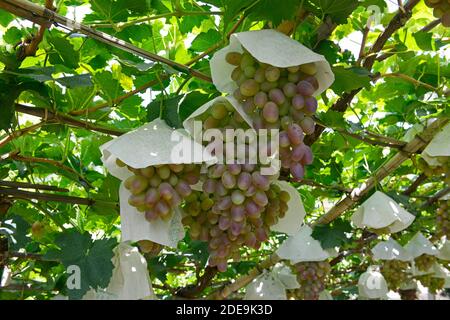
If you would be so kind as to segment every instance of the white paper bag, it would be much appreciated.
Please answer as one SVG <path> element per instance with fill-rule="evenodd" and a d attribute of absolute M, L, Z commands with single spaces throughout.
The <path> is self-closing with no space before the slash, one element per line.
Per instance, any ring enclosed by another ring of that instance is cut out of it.
<path fill-rule="evenodd" d="M 117 158 L 132 168 L 144 168 L 149 166 L 162 164 L 199 163 L 215 159 L 201 145 L 192 140 L 184 130 L 175 130 L 171 128 L 161 119 L 157 119 L 139 128 L 108 142 L 100 147 L 103 162 L 111 174 L 123 181 L 134 174 L 125 167 L 119 167 L 116 163 Z M 149 240 L 170 247 L 176 247 L 179 240 L 183 238 L 184 232 L 181 222 L 181 213 L 176 209 L 171 219 L 167 222 L 160 220 L 148 223 L 143 213 L 139 212 L 127 202 L 131 192 L 125 188 L 122 181 L 119 192 L 121 220 L 122 241 L 130 241 Z"/>
<path fill-rule="evenodd" d="M 317 73 L 315 76 L 319 83 L 319 88 L 315 93 L 316 97 L 329 88 L 334 81 L 334 75 L 329 64 L 323 56 L 315 53 L 311 50 L 298 42 L 279 32 L 274 30 L 266 29 L 267 30 L 250 31 L 238 33 L 231 35 L 229 45 L 215 53 L 210 63 L 213 82 L 219 91 L 232 94 L 237 87 L 235 83 L 231 78 L 231 73 L 235 67 L 226 62 L 225 58 L 228 52 L 243 52 L 243 47 L 255 58 L 260 62 L 269 64 L 277 67 L 284 68 L 310 63 L 315 63 L 317 67 Z"/>
<path fill-rule="evenodd" d="M 434 166 L 443 165 L 438 161 L 437 157 L 450 157 L 450 124 L 448 124 L 439 132 L 435 136 L 422 153 L 422 156 L 429 165 Z"/>
<path fill-rule="evenodd" d="M 437 249 L 421 232 L 417 232 L 413 238 L 405 245 L 405 248 L 411 256 L 413 260 L 414 259 L 424 254 L 435 256 L 439 253 Z"/>
<path fill-rule="evenodd" d="M 273 276 L 271 272 L 264 271 L 261 275 L 254 279 L 251 283 L 247 285 L 244 300 L 287 300 L 286 290 L 282 282 L 278 279 Z"/>
<path fill-rule="evenodd" d="M 364 298 L 373 299 L 386 299 L 388 291 L 388 287 L 386 281 L 383 276 L 380 272 L 378 266 L 369 266 L 366 272 L 361 275 L 358 281 L 358 285 L 359 295 Z"/>
<path fill-rule="evenodd" d="M 437 255 L 438 258 L 442 260 L 450 261 L 450 240 L 448 240 L 446 239 L 445 241 L 439 249 L 439 251 Z"/>
<path fill-rule="evenodd" d="M 395 260 L 408 261 L 413 260 L 411 256 L 406 249 L 405 249 L 396 241 L 391 238 L 387 241 L 381 242 L 376 245 L 371 251 L 375 260 Z"/>
<path fill-rule="evenodd" d="M 290 183 L 283 181 L 277 181 L 276 184 L 284 191 L 288 192 L 290 196 L 290 199 L 288 203 L 288 210 L 283 218 L 279 220 L 277 224 L 271 227 L 271 230 L 274 231 L 288 234 L 289 235 L 295 235 L 300 229 L 303 223 L 306 213 L 299 193 Z"/>
<path fill-rule="evenodd" d="M 352 217 L 352 221 L 357 227 L 361 228 L 365 227 L 375 229 L 381 229 L 388 228 L 391 233 L 399 232 L 407 228 L 414 220 L 416 217 L 404 209 L 392 199 L 383 193 L 378 191 L 377 191 L 358 208 Z"/>
<path fill-rule="evenodd" d="M 322 261 L 326 260 L 330 257 L 329 253 L 322 248 L 320 242 L 311 237 L 312 230 L 310 226 L 304 225 L 300 229 L 296 234 L 288 238 L 279 248 L 276 253 L 281 259 L 290 260 L 294 264 L 301 262 Z"/>

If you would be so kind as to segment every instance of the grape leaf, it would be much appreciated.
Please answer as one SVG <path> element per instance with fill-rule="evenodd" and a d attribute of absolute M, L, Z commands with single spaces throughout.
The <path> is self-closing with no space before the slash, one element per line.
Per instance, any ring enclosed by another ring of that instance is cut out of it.
<path fill-rule="evenodd" d="M 364 87 L 370 87 L 370 73 L 366 69 L 357 67 L 345 68 L 340 66 L 338 67 L 334 67 L 333 71 L 335 75 L 335 81 L 331 87 L 336 94 L 340 95 L 346 92 L 350 92 L 353 90 Z"/>
<path fill-rule="evenodd" d="M 207 31 L 209 32 L 204 33 L 200 33 L 193 41 L 190 48 L 192 50 L 200 52 L 204 51 L 210 47 L 218 42 L 220 42 L 222 38 L 221 34 L 218 31 L 211 29 Z"/>
<path fill-rule="evenodd" d="M 359 1 L 351 0 L 307 0 L 306 7 L 319 17 L 324 16 L 330 16 L 335 23 L 341 24 L 345 24 L 349 15 L 359 6 Z"/>
<path fill-rule="evenodd" d="M 112 275 L 112 271 L 114 266 L 111 260 L 114 254 L 113 249 L 116 244 L 116 240 L 112 239 L 92 240 L 88 233 L 80 233 L 72 229 L 64 232 L 56 237 L 55 242 L 57 248 L 51 249 L 44 255 L 44 259 L 51 260 L 58 260 L 67 268 L 70 266 L 77 266 L 80 270 L 80 288 L 70 289 L 66 289 L 70 299 L 81 299 L 90 288 L 94 289 L 107 287 L 110 279 Z"/>
<path fill-rule="evenodd" d="M 314 228 L 312 233 L 312 237 L 320 242 L 323 249 L 327 249 L 341 246 L 351 241 L 346 237 L 346 233 L 350 233 L 352 230 L 351 224 L 347 221 L 340 219 L 336 219 L 332 224 L 326 225 L 318 225 Z"/>

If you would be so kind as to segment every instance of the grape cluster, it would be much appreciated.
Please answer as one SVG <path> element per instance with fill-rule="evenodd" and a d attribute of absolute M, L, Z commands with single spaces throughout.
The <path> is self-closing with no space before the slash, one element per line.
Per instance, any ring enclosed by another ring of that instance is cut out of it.
<path fill-rule="evenodd" d="M 440 163 L 440 165 L 435 166 L 431 166 L 422 158 L 418 159 L 417 165 L 418 169 L 419 169 L 424 172 L 427 177 L 440 176 L 444 176 L 444 181 L 446 184 L 450 184 L 450 158 L 448 157 L 437 157 L 437 158 Z"/>
<path fill-rule="evenodd" d="M 271 226 L 275 225 L 287 212 L 290 196 L 286 191 L 282 191 L 277 185 L 272 184 L 274 177 L 262 175 L 257 165 L 243 164 L 216 164 L 209 167 L 203 182 L 203 193 L 195 192 L 187 198 L 184 211 L 186 215 L 182 222 L 190 228 L 190 237 L 207 242 L 210 255 L 209 266 L 216 266 L 221 273 L 227 269 L 227 263 L 230 258 L 239 259 L 239 249 L 244 245 L 258 250 L 262 242 L 268 239 Z"/>
<path fill-rule="evenodd" d="M 322 261 L 318 262 L 301 262 L 294 265 L 293 268 L 294 273 L 297 275 L 297 280 L 300 285 L 300 288 L 295 290 L 295 295 L 298 299 L 305 300 L 318 300 L 320 293 L 325 289 L 327 278 L 331 270 L 331 265 L 326 261 Z"/>
<path fill-rule="evenodd" d="M 417 290 L 415 289 L 407 289 L 403 290 L 399 290 L 398 293 L 400 294 L 401 300 L 417 300 L 418 298 L 417 294 Z"/>
<path fill-rule="evenodd" d="M 139 249 L 141 252 L 151 257 L 154 257 L 158 255 L 161 250 L 162 250 L 163 246 L 159 244 L 149 240 L 141 240 L 137 242 Z"/>
<path fill-rule="evenodd" d="M 441 19 L 441 21 L 442 25 L 446 27 L 450 27 L 450 0 L 425 0 L 426 5 L 431 8 L 433 8 L 433 14 L 436 18 Z"/>
<path fill-rule="evenodd" d="M 403 284 L 408 280 L 407 267 L 408 269 L 408 262 L 397 260 L 388 260 L 383 262 L 380 270 L 386 281 L 390 290 L 396 291 Z"/>
<path fill-rule="evenodd" d="M 440 238 L 444 236 L 448 239 L 450 239 L 450 219 L 449 210 L 450 200 L 444 200 L 440 202 L 440 206 L 437 211 L 436 222 L 436 228 L 437 230 L 436 235 Z"/>
<path fill-rule="evenodd" d="M 431 255 L 426 254 L 422 254 L 414 259 L 415 263 L 416 266 L 419 271 L 426 272 L 431 268 L 436 261 L 436 257 Z"/>
<path fill-rule="evenodd" d="M 312 63 L 286 68 L 280 68 L 259 62 L 246 51 L 242 53 L 230 52 L 226 55 L 226 61 L 235 67 L 230 78 L 239 86 L 232 95 L 243 104 L 244 111 L 252 118 L 253 126 L 256 130 L 263 129 L 277 129 L 281 131 L 279 135 L 281 164 L 284 169 L 289 169 L 294 180 L 300 181 L 304 175 L 304 166 L 311 164 L 313 160 L 311 149 L 304 142 L 304 136 L 313 133 L 315 129 L 315 122 L 313 118 L 319 104 L 313 95 L 320 85 L 314 76 L 317 72 L 316 65 Z"/>
<path fill-rule="evenodd" d="M 128 200 L 129 204 L 145 214 L 145 218 L 150 222 L 160 219 L 167 221 L 172 217 L 173 209 L 179 206 L 186 197 L 190 195 L 192 191 L 191 186 L 199 182 L 200 176 L 200 166 L 195 164 L 168 164 L 162 165 L 151 166 L 141 169 L 132 168 L 128 166 L 129 170 L 135 174 L 125 180 L 124 185 L 131 193 Z M 116 164 L 121 167 L 127 166 L 121 160 L 117 159 Z"/>
<path fill-rule="evenodd" d="M 445 284 L 445 279 L 443 278 L 437 278 L 432 276 L 434 275 L 421 275 L 423 276 L 418 276 L 416 279 L 420 281 L 422 285 L 428 288 L 430 293 L 435 294 L 439 291 L 443 289 Z"/>

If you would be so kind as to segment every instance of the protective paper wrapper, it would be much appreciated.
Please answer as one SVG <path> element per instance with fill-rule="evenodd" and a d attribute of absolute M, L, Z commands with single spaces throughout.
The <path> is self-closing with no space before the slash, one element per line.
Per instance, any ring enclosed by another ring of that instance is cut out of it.
<path fill-rule="evenodd" d="M 111 174 L 124 181 L 133 174 L 126 167 L 120 168 L 116 163 L 117 158 L 133 168 L 143 168 L 154 165 L 177 163 L 201 163 L 205 161 L 212 161 L 214 158 L 206 152 L 202 145 L 195 142 L 184 132 L 180 130 L 173 130 L 162 119 L 157 119 L 137 129 L 108 142 L 100 147 L 103 162 Z M 122 181 L 119 192 L 121 220 L 122 241 L 130 241 L 149 240 L 170 247 L 176 247 L 178 241 L 184 237 L 184 231 L 181 222 L 181 214 L 179 210 L 175 210 L 172 219 L 166 222 L 161 220 L 149 222 L 145 219 L 145 215 L 127 203 L 130 193 L 124 186 Z"/>
<path fill-rule="evenodd" d="M 439 248 L 439 253 L 438 251 L 437 257 L 442 260 L 450 261 L 450 242 L 449 240 L 445 240 L 445 241 L 442 246 L 442 247 Z"/>
<path fill-rule="evenodd" d="M 246 288 L 246 292 L 243 300 L 287 300 L 286 289 L 281 281 L 273 276 L 271 272 L 264 271 L 264 272 L 250 283 Z"/>
<path fill-rule="evenodd" d="M 409 253 L 413 259 L 420 256 L 424 254 L 435 256 L 439 253 L 436 247 L 420 232 L 419 232 L 415 234 L 415 235 L 405 246 L 405 248 Z"/>
<path fill-rule="evenodd" d="M 408 251 L 403 248 L 398 242 L 391 238 L 387 241 L 381 242 L 376 245 L 371 251 L 375 260 L 395 260 L 408 261 L 412 260 L 412 258 Z"/>
<path fill-rule="evenodd" d="M 388 228 L 391 233 L 399 232 L 407 228 L 414 220 L 416 217 L 404 209 L 392 199 L 383 193 L 378 191 L 377 191 L 358 208 L 352 217 L 352 221 L 357 227 L 361 228 L 368 227 L 366 228 L 379 229 Z"/>
<path fill-rule="evenodd" d="M 361 275 L 358 281 L 358 286 L 359 296 L 364 298 L 373 299 L 386 299 L 387 295 L 389 291 L 386 281 L 383 276 L 378 270 L 378 267 L 374 266 L 369 266 L 366 272 Z"/>
<path fill-rule="evenodd" d="M 277 181 L 276 184 L 284 191 L 288 192 L 290 196 L 290 199 L 288 203 L 288 210 L 283 218 L 279 220 L 277 224 L 271 227 L 271 230 L 278 232 L 285 233 L 291 236 L 296 234 L 300 229 L 303 223 L 303 221 L 306 215 L 306 212 L 303 205 L 301 197 L 298 191 L 290 184 L 284 181 Z"/>
<path fill-rule="evenodd" d="M 197 118 L 206 112 L 215 104 L 221 102 L 232 106 L 239 114 L 243 118 L 250 128 L 252 128 L 252 121 L 250 117 L 246 114 L 241 105 L 234 97 L 230 96 L 225 97 L 219 96 L 208 102 L 203 105 L 195 111 L 183 122 L 183 126 L 186 130 L 192 136 L 194 140 L 200 143 L 202 142 L 202 138 L 197 135 L 201 132 L 195 132 L 194 127 L 194 123 Z"/>
<path fill-rule="evenodd" d="M 228 64 L 225 60 L 227 52 L 243 52 L 243 47 L 256 59 L 260 62 L 266 63 L 277 67 L 284 68 L 310 63 L 315 63 L 317 67 L 317 74 L 315 75 L 319 83 L 319 87 L 314 96 L 319 95 L 332 85 L 334 81 L 334 75 L 329 64 L 323 56 L 318 54 L 278 31 L 268 29 L 266 30 L 250 31 L 232 34 L 230 38 L 230 45 L 215 53 L 210 63 L 213 82 L 219 91 L 232 94 L 237 87 L 236 83 L 231 78 L 231 74 L 235 66 Z"/>
<path fill-rule="evenodd" d="M 278 279 L 283 284 L 284 288 L 289 290 L 296 289 L 300 287 L 300 285 L 297 280 L 297 276 L 292 272 L 291 268 L 285 265 L 286 264 L 279 263 L 273 267 L 271 272 L 273 277 Z"/>
<path fill-rule="evenodd" d="M 427 163 L 432 166 L 437 166 L 442 164 L 435 157 L 450 157 L 450 124 L 447 124 L 433 139 L 424 150 L 422 153 L 422 156 Z"/>
<path fill-rule="evenodd" d="M 311 237 L 312 230 L 310 226 L 304 225 L 300 229 L 296 234 L 288 238 L 279 248 L 276 253 L 281 259 L 290 260 L 293 264 L 301 262 L 322 261 L 326 260 L 330 257 L 329 253 L 322 248 L 319 241 Z"/>
<path fill-rule="evenodd" d="M 152 299 L 153 301 L 156 297 L 153 291 L 148 272 L 146 259 L 140 254 L 137 248 L 133 247 L 126 243 L 120 243 L 115 249 L 115 255 L 112 260 L 114 265 L 113 275 L 112 275 L 109 286 L 104 290 L 91 290 L 82 298 L 85 300 L 138 300 L 143 299 L 147 300 Z"/>

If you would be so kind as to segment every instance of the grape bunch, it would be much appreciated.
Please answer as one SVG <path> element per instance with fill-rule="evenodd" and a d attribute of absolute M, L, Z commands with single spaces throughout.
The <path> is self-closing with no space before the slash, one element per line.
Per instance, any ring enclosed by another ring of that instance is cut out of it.
<path fill-rule="evenodd" d="M 442 25 L 446 27 L 450 27 L 450 0 L 425 0 L 425 3 L 428 7 L 433 8 L 433 14 L 436 18 L 441 19 L 441 21 Z"/>
<path fill-rule="evenodd" d="M 161 250 L 162 250 L 163 246 L 159 244 L 149 240 L 141 240 L 137 242 L 138 247 L 141 252 L 151 257 L 154 257 L 158 255 Z"/>
<path fill-rule="evenodd" d="M 444 176 L 444 181 L 446 184 L 450 184 L 450 158 L 448 157 L 437 157 L 437 158 L 440 163 L 440 165 L 435 166 L 431 166 L 422 158 L 418 159 L 417 165 L 418 169 L 419 169 L 424 172 L 427 177 L 440 176 Z"/>
<path fill-rule="evenodd" d="M 430 293 L 435 294 L 439 291 L 443 289 L 445 284 L 445 280 L 446 279 L 442 278 L 433 277 L 433 275 L 421 275 L 423 276 L 418 276 L 416 279 L 420 281 L 422 285 L 428 288 Z"/>
<path fill-rule="evenodd" d="M 322 261 L 318 262 L 301 262 L 294 265 L 293 268 L 294 273 L 297 275 L 297 280 L 301 287 L 295 290 L 295 295 L 298 299 L 305 300 L 318 300 L 320 293 L 325 290 L 327 278 L 331 270 L 331 265 L 326 261 Z"/>
<path fill-rule="evenodd" d="M 259 62 L 246 51 L 242 53 L 230 52 L 226 55 L 226 61 L 235 67 L 230 78 L 239 86 L 232 95 L 243 104 L 244 111 L 252 118 L 253 126 L 256 130 L 265 129 L 276 129 L 281 131 L 279 135 L 281 164 L 284 169 L 289 169 L 294 180 L 300 181 L 304 175 L 304 166 L 311 164 L 313 160 L 311 149 L 304 142 L 304 136 L 313 133 L 315 129 L 315 122 L 313 118 L 318 106 L 317 99 L 313 96 L 320 85 L 315 77 L 317 71 L 316 65 L 312 63 L 286 68 L 280 68 Z"/>
<path fill-rule="evenodd" d="M 398 293 L 400 294 L 401 300 L 417 300 L 418 298 L 417 294 L 417 290 L 415 289 L 407 289 L 403 290 L 399 290 Z"/>
<path fill-rule="evenodd" d="M 200 166 L 195 164 L 167 164 L 163 165 L 150 166 L 142 169 L 128 168 L 134 174 L 124 181 L 124 185 L 131 193 L 128 200 L 129 204 L 145 214 L 145 218 L 150 222 L 160 219 L 167 221 L 172 217 L 173 209 L 179 206 L 186 197 L 190 195 L 192 191 L 191 186 L 199 182 L 200 174 Z M 126 167 L 125 163 L 118 159 L 116 162 L 119 167 Z"/>
<path fill-rule="evenodd" d="M 227 269 L 227 263 L 230 258 L 239 259 L 239 249 L 244 245 L 256 249 L 269 237 L 270 227 L 274 225 L 284 216 L 288 209 L 287 203 L 290 199 L 289 194 L 272 183 L 275 177 L 262 175 L 258 166 L 251 164 L 239 164 L 215 164 L 209 167 L 203 178 L 203 193 L 194 193 L 186 199 L 184 210 L 186 215 L 182 222 L 190 228 L 190 234 L 192 238 L 208 242 L 208 247 L 210 255 L 209 266 L 216 266 L 221 273 Z"/>
<path fill-rule="evenodd" d="M 419 271 L 426 272 L 431 268 L 436 261 L 436 257 L 431 255 L 426 254 L 422 254 L 414 259 L 415 263 L 416 266 Z"/>
<path fill-rule="evenodd" d="M 407 269 L 408 267 L 408 262 L 397 260 L 388 260 L 383 262 L 380 270 L 386 281 L 388 285 L 389 289 L 395 291 L 400 288 L 401 285 L 405 283 L 408 279 Z"/>
<path fill-rule="evenodd" d="M 438 238 L 444 237 L 445 235 L 447 239 L 450 239 L 450 219 L 449 210 L 450 200 L 444 200 L 440 202 L 440 206 L 437 211 L 436 222 L 436 227 L 437 231 L 436 234 Z"/>

